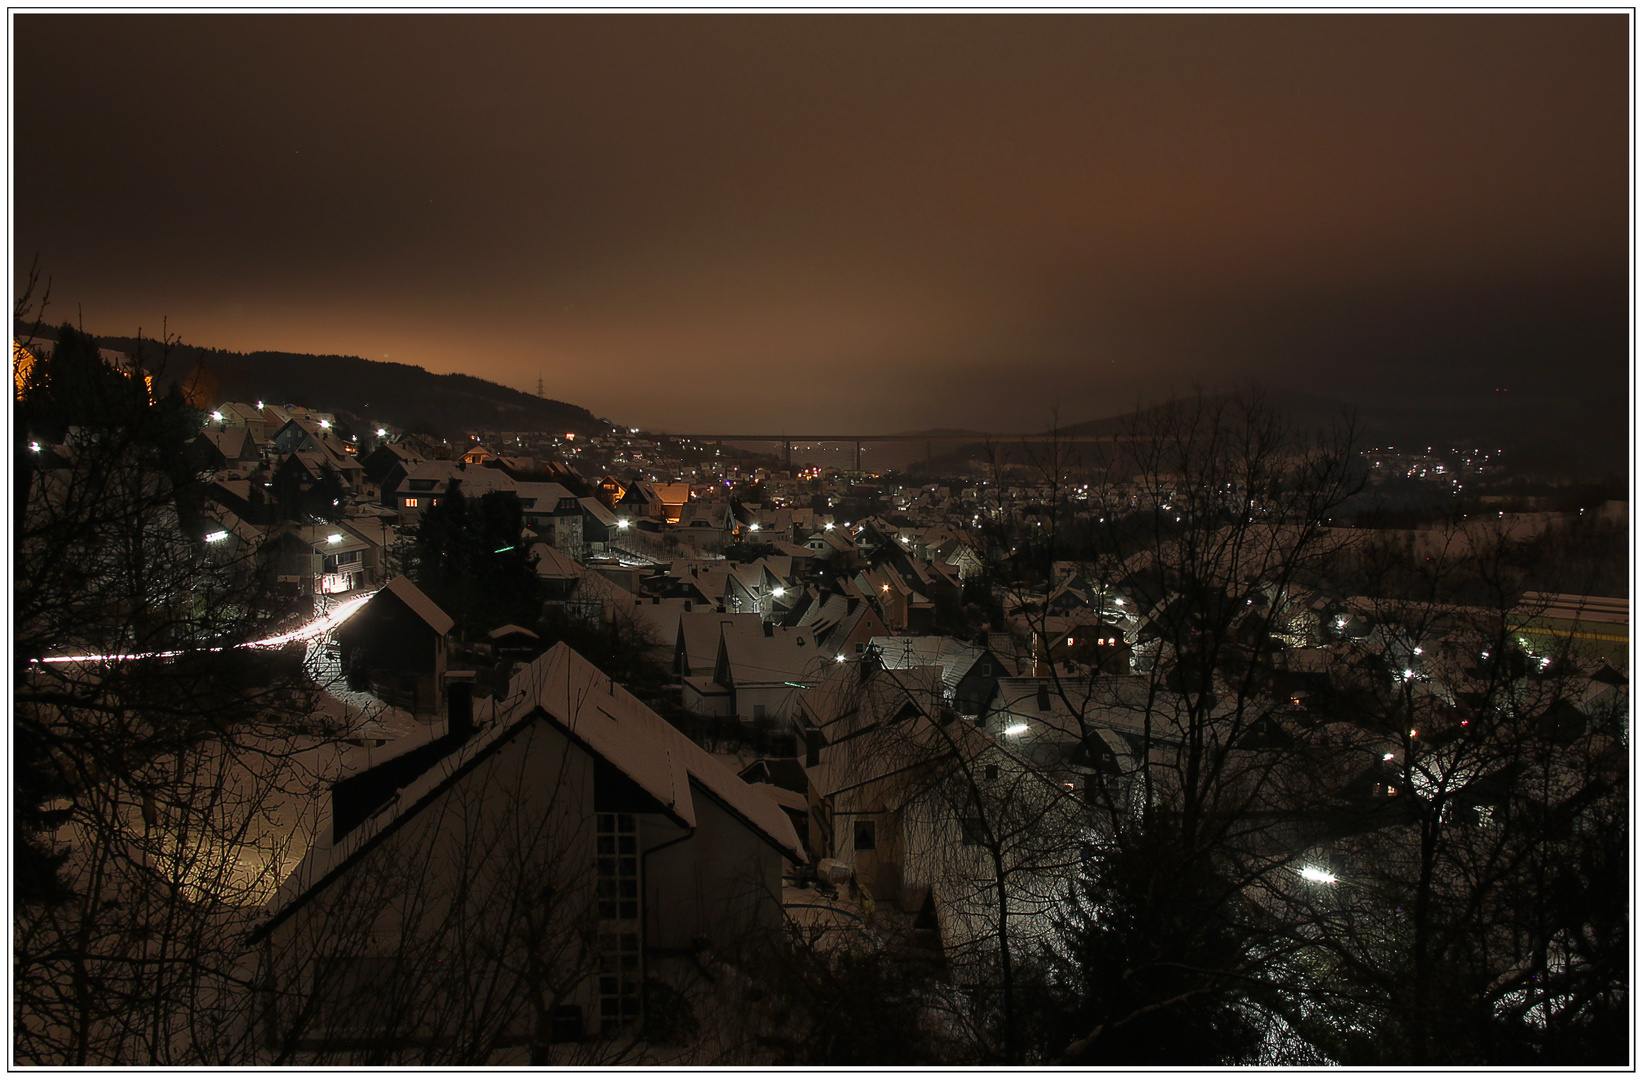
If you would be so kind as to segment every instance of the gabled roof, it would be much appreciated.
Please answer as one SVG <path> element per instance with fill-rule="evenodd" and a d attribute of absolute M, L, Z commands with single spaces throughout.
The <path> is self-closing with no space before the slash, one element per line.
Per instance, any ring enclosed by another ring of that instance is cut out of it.
<path fill-rule="evenodd" d="M 903 637 L 888 636 L 870 638 L 870 646 L 876 650 L 884 667 L 891 670 L 921 666 L 936 666 L 942 668 L 944 689 L 949 701 L 953 698 L 959 685 L 980 659 L 989 655 L 987 650 L 948 636 L 925 636 Z M 1001 663 L 993 675 L 1005 674 Z"/>
<path fill-rule="evenodd" d="M 814 634 L 803 628 L 770 628 L 768 635 L 761 624 L 750 627 L 727 627 L 722 631 L 720 656 L 725 664 L 728 681 L 720 676 L 719 681 L 728 685 L 743 686 L 789 684 L 796 689 L 815 683 L 823 666 L 823 657 L 816 643 Z"/>
<path fill-rule="evenodd" d="M 586 514 L 607 527 L 615 527 L 618 517 L 611 509 L 595 498 L 589 497 L 578 498 L 578 503 Z"/>
<path fill-rule="evenodd" d="M 538 558 L 535 569 L 538 576 L 550 580 L 580 579 L 585 572 L 583 567 L 553 546 L 543 543 L 532 544 L 529 551 Z"/>
<path fill-rule="evenodd" d="M 754 789 L 562 642 L 514 674 L 507 697 L 475 704 L 476 731 L 461 739 L 446 739 L 439 754 L 423 749 L 414 763 L 424 770 L 412 777 L 406 764 L 385 763 L 395 769 L 398 812 L 377 814 L 356 826 L 330 850 L 312 849 L 304 864 L 310 873 L 293 875 L 276 895 L 273 917 L 250 935 L 253 941 L 268 933 L 352 864 L 533 723 L 550 723 L 592 754 L 613 766 L 650 796 L 679 824 L 693 830 L 697 824 L 696 794 L 711 798 L 793 862 L 808 861 L 790 819 L 774 799 Z"/>
<path fill-rule="evenodd" d="M 690 674 L 711 675 L 716 663 L 722 626 L 759 629 L 762 618 L 756 613 L 726 613 L 711 611 L 694 611 L 680 614 L 678 630 L 679 640 L 683 645 Z"/>
<path fill-rule="evenodd" d="M 445 635 L 454 625 L 454 620 L 422 591 L 406 576 L 400 575 L 385 585 L 382 591 L 394 595 L 427 624 L 436 634 Z"/>

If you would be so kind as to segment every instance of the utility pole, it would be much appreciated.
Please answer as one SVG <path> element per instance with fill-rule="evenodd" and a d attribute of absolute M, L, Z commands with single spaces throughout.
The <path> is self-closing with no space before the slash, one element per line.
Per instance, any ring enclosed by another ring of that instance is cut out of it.
<path fill-rule="evenodd" d="M 545 397 L 545 393 L 543 380 L 539 372 L 539 375 L 537 380 L 536 395 L 539 397 Z"/>

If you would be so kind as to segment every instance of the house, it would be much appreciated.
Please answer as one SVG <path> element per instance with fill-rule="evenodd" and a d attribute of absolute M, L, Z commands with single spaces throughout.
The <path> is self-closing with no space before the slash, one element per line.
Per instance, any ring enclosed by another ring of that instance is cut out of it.
<path fill-rule="evenodd" d="M 706 716 L 734 716 L 733 701 L 728 688 L 716 681 L 716 671 L 722 634 L 729 628 L 756 632 L 763 622 L 755 612 L 740 614 L 709 610 L 695 610 L 679 614 L 674 651 L 674 670 L 681 679 L 682 704 L 689 712 Z"/>
<path fill-rule="evenodd" d="M 815 853 L 849 864 L 859 890 L 926 920 L 936 931 L 950 972 L 960 984 L 980 982 L 979 971 L 996 961 L 1002 934 L 1030 949 L 1053 932 L 1055 908 L 1067 899 L 1066 881 L 1091 833 L 1072 793 L 1000 739 L 954 717 L 944 704 L 943 673 L 937 666 L 919 666 L 893 670 L 847 663 L 833 665 L 814 688 L 802 695 L 795 716 L 795 733 L 804 749 Z"/>
<path fill-rule="evenodd" d="M 701 550 L 717 550 L 729 540 L 735 528 L 731 507 L 728 503 L 698 500 L 682 506 L 677 526 L 670 531 L 683 542 Z"/>
<path fill-rule="evenodd" d="M 241 427 L 223 427 L 215 429 L 208 427 L 187 445 L 186 452 L 192 465 L 200 471 L 253 470 L 262 464 L 261 452 L 248 429 Z"/>
<path fill-rule="evenodd" d="M 1087 666 L 1107 674 L 1124 675 L 1131 673 L 1131 648 L 1123 625 L 1099 618 L 1092 611 L 1076 615 L 1046 615 L 1032 622 L 1033 653 L 1041 671 L 1044 664 Z"/>
<path fill-rule="evenodd" d="M 786 626 L 801 626 L 811 630 L 823 652 L 839 657 L 856 658 L 862 656 L 873 636 L 888 636 L 888 630 L 876 610 L 859 591 L 848 588 L 840 591 L 809 588 L 795 601 L 792 609 L 783 621 Z"/>
<path fill-rule="evenodd" d="M 887 562 L 873 568 L 859 572 L 852 581 L 854 587 L 877 602 L 884 622 L 892 631 L 908 631 L 914 633 L 928 633 L 934 622 L 934 602 L 908 583 L 895 566 Z"/>
<path fill-rule="evenodd" d="M 370 587 L 381 579 L 382 547 L 346 524 L 312 525 L 287 524 L 271 528 L 263 545 L 262 556 L 273 567 L 278 580 L 287 586 L 292 594 L 302 597 L 344 593 Z"/>
<path fill-rule="evenodd" d="M 828 524 L 823 526 L 822 531 L 812 533 L 804 542 L 804 546 L 813 552 L 817 562 L 846 568 L 852 566 L 857 556 L 856 546 L 850 538 Z"/>
<path fill-rule="evenodd" d="M 691 500 L 691 486 L 687 483 L 656 483 L 652 488 L 662 504 L 662 519 L 669 523 L 677 523 L 680 519 L 684 506 Z"/>
<path fill-rule="evenodd" d="M 723 602 L 727 610 L 739 612 L 756 612 L 762 615 L 779 617 L 779 613 L 787 610 L 790 602 L 797 599 L 798 590 L 790 581 L 791 573 L 781 573 L 780 563 L 766 556 L 751 563 L 733 563 L 728 565 Z"/>
<path fill-rule="evenodd" d="M 381 485 L 394 466 L 408 466 L 423 459 L 419 454 L 412 450 L 408 444 L 384 441 L 379 443 L 370 453 L 359 459 L 366 479 L 373 484 Z"/>
<path fill-rule="evenodd" d="M 829 660 L 818 648 L 813 635 L 806 630 L 782 628 L 766 623 L 759 627 L 722 626 L 712 681 L 728 693 L 729 714 L 755 724 L 767 721 L 786 721 L 791 715 L 798 693 L 814 683 Z"/>
<path fill-rule="evenodd" d="M 641 481 L 634 481 L 626 487 L 610 507 L 619 517 L 631 519 L 642 518 L 658 521 L 664 520 L 664 502 L 651 484 Z"/>
<path fill-rule="evenodd" d="M 530 551 L 535 561 L 535 572 L 546 583 L 548 590 L 547 604 L 560 604 L 568 600 L 585 573 L 585 568 L 552 545 L 541 543 L 531 544 Z"/>
<path fill-rule="evenodd" d="M 551 1046 L 619 1033 L 644 1020 L 648 985 L 702 986 L 703 958 L 753 942 L 779 924 L 783 864 L 808 860 L 788 817 L 773 799 L 748 785 L 562 643 L 514 674 L 506 692 L 464 710 L 456 695 L 447 733 L 339 782 L 312 844 L 249 941 L 262 959 L 260 987 L 270 1045 L 291 1053 L 320 1050 L 378 1055 L 397 1047 L 411 1060 L 439 1050 L 492 1063 L 552 1062 Z M 477 1041 L 451 1047 L 455 1027 Z"/>
<path fill-rule="evenodd" d="M 430 720 L 443 716 L 445 705 L 444 677 L 447 667 L 448 637 L 455 621 L 405 576 L 395 577 L 337 630 L 343 669 L 351 684 L 362 683 L 385 702 L 407 709 L 421 719 Z"/>
<path fill-rule="evenodd" d="M 1000 679 L 1008 674 L 1002 661 L 987 648 L 946 636 L 924 636 L 902 637 L 883 636 L 871 638 L 867 652 L 887 669 L 896 670 L 923 667 L 936 667 L 942 672 L 943 704 L 966 716 L 976 716 L 982 713 L 994 696 Z"/>

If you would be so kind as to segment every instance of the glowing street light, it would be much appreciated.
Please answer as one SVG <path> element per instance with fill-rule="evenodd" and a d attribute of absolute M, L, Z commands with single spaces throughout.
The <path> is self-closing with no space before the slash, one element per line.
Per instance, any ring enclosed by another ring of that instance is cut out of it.
<path fill-rule="evenodd" d="M 378 428 L 376 433 L 378 437 L 384 437 L 388 434 L 385 428 Z"/>
<path fill-rule="evenodd" d="M 211 414 L 211 418 L 213 421 L 220 422 L 223 420 L 223 414 L 219 411 L 214 410 Z"/>
<path fill-rule="evenodd" d="M 630 525 L 630 521 L 626 519 L 622 519 L 617 522 L 618 528 L 626 530 Z"/>
<path fill-rule="evenodd" d="M 343 539 L 342 534 L 336 533 L 327 535 L 327 541 L 332 544 L 342 543 Z"/>
<path fill-rule="evenodd" d="M 1337 876 L 1324 869 L 1314 866 L 1305 866 L 1299 869 L 1300 876 L 1307 881 L 1319 884 L 1334 884 L 1338 882 Z"/>
<path fill-rule="evenodd" d="M 206 535 L 204 539 L 208 542 L 214 543 L 226 540 L 229 533 L 225 530 L 219 530 Z"/>
<path fill-rule="evenodd" d="M 1002 734 L 1006 736 L 1012 736 L 1022 734 L 1028 730 L 1029 725 L 1025 723 L 1018 723 L 1002 730 Z"/>

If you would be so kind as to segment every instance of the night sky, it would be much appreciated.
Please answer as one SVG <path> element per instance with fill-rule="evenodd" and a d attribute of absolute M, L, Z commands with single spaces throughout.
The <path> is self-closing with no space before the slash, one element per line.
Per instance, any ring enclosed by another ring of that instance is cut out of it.
<path fill-rule="evenodd" d="M 197 16 L 20 14 L 13 17 L 13 269 L 38 259 L 54 280 L 51 313 L 108 336 L 168 328 L 191 345 L 360 355 L 473 374 L 575 403 L 622 422 L 673 430 L 904 430 L 942 425 L 1009 431 L 1109 415 L 1172 389 L 1249 379 L 1368 403 L 1473 404 L 1505 391 L 1613 402 L 1629 394 L 1630 23 L 1626 15 L 476 16 Z"/>

